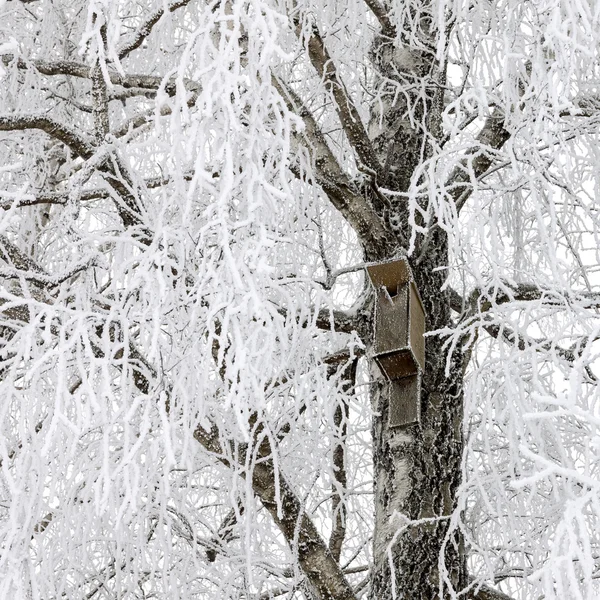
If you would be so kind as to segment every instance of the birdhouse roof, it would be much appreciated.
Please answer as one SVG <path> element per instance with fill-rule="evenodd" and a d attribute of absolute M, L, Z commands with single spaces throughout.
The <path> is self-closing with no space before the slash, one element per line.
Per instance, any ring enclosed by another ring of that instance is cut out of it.
<path fill-rule="evenodd" d="M 405 284 L 412 280 L 412 273 L 408 261 L 404 258 L 380 263 L 366 267 L 369 276 L 374 287 L 377 288 L 385 287 L 390 294 L 395 294 L 399 285 Z"/>

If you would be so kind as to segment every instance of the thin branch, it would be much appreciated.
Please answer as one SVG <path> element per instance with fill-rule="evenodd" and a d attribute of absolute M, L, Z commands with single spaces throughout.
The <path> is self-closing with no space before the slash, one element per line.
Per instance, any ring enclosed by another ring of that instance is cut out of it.
<path fill-rule="evenodd" d="M 8 452 L 7 457 L 11 461 L 16 455 L 18 450 L 21 450 L 23 446 L 23 442 L 19 441 L 13 449 Z M 42 429 L 45 419 L 43 419 L 37 423 L 34 429 L 35 433 L 39 433 Z M 2 468 L 3 460 L 0 456 L 0 469 Z"/>
<path fill-rule="evenodd" d="M 129 98 L 143 96 L 148 99 L 155 99 L 157 93 L 155 89 L 128 87 L 130 88 L 114 89 L 110 90 L 108 94 L 108 101 L 117 100 L 122 101 Z"/>
<path fill-rule="evenodd" d="M 66 205 L 69 200 L 69 194 L 61 192 L 41 192 L 35 195 L 26 194 L 21 197 L 15 194 L 14 199 L 7 199 L 0 201 L 0 209 L 6 210 L 43 204 Z M 93 188 L 79 192 L 76 199 L 80 202 L 109 198 L 110 194 L 106 189 L 98 188 Z M 153 177 L 144 180 L 147 189 L 153 189 L 167 185 L 173 180 L 171 177 Z M 187 173 L 182 177 L 187 181 L 191 181 L 192 177 L 192 173 Z M 0 195 L 9 195 L 9 192 L 0 192 Z"/>
<path fill-rule="evenodd" d="M 41 204 L 45 204 L 66 205 L 69 199 L 68 193 L 52 192 L 43 192 L 34 196 L 28 194 L 21 198 L 9 200 L 0 201 L 0 209 L 7 210 L 14 208 L 33 206 Z M 78 201 L 88 201 L 98 199 L 104 199 L 110 197 L 107 190 L 97 188 L 95 189 L 85 190 L 79 193 L 77 197 Z"/>
<path fill-rule="evenodd" d="M 449 288 L 449 292 L 451 300 L 451 308 L 457 312 L 462 313 L 470 307 L 470 316 L 474 315 L 476 311 L 480 313 L 486 312 L 495 306 L 506 304 L 510 302 L 525 302 L 542 301 L 542 306 L 557 306 L 566 305 L 567 301 L 576 300 L 586 308 L 600 308 L 600 292 L 594 292 L 545 288 L 536 284 L 525 282 L 514 284 L 506 281 L 502 287 L 492 286 L 486 289 L 476 288 L 470 293 L 468 299 L 464 299 L 456 290 Z"/>
<path fill-rule="evenodd" d="M 120 45 L 117 51 L 118 58 L 121 60 L 128 56 L 133 51 L 139 48 L 152 31 L 154 27 L 160 20 L 165 13 L 164 7 L 155 11 L 151 14 L 146 19 L 135 32 L 131 35 L 129 39 Z M 186 6 L 192 0 L 180 0 L 173 3 L 168 6 L 168 11 L 173 12 L 179 8 Z"/>
<path fill-rule="evenodd" d="M 48 288 L 57 286 L 81 272 L 95 265 L 96 261 L 95 257 L 92 257 L 87 260 L 74 266 L 68 271 L 61 275 L 48 275 L 30 271 L 4 267 L 0 267 L 0 278 L 11 279 L 24 279 L 34 283 L 40 287 Z"/>
<path fill-rule="evenodd" d="M 143 126 L 151 122 L 155 115 L 155 109 L 153 108 L 140 112 L 127 119 L 111 132 L 116 138 L 122 137 L 134 130 L 138 129 Z M 161 116 L 168 116 L 172 114 L 172 108 L 167 105 L 163 105 L 159 111 Z M 198 97 L 196 93 L 192 93 L 187 101 L 187 107 L 193 107 Z"/>
<path fill-rule="evenodd" d="M 93 69 L 91 78 L 92 84 L 92 90 L 91 94 L 92 102 L 92 112 L 94 124 L 94 136 L 96 144 L 100 145 L 104 141 L 106 136 L 110 130 L 110 126 L 108 110 L 109 103 L 108 102 L 107 87 L 102 70 L 99 65 Z"/>
<path fill-rule="evenodd" d="M 234 528 L 237 523 L 238 514 L 241 515 L 244 511 L 244 507 L 242 503 L 238 501 L 238 509 L 237 511 L 233 508 L 228 512 L 218 528 L 216 536 L 209 540 L 208 544 L 210 545 L 206 552 L 206 557 L 209 562 L 214 562 L 218 553 L 221 551 L 225 544 L 233 538 L 234 532 Z"/>

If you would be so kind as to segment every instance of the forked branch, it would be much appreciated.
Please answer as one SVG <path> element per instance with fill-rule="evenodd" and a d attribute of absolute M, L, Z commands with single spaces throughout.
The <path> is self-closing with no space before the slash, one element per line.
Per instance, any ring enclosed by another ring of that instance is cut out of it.
<path fill-rule="evenodd" d="M 378 161 L 370 140 L 359 114 L 351 99 L 338 73 L 336 66 L 329 53 L 322 37 L 316 25 L 304 23 L 300 12 L 295 5 L 296 11 L 291 17 L 293 21 L 297 37 L 306 46 L 309 58 L 313 66 L 322 79 L 328 91 L 332 94 L 339 120 L 349 142 L 362 164 L 374 173 L 379 173 L 381 166 Z"/>
<path fill-rule="evenodd" d="M 297 548 L 298 561 L 307 579 L 320 600 L 356 600 L 354 593 L 343 573 L 309 516 L 304 511 L 300 501 L 293 491 L 282 473 L 277 473 L 272 457 L 261 453 L 260 460 L 254 463 L 250 476 L 254 492 L 271 516 L 292 549 Z M 245 465 L 248 448 L 237 447 L 237 465 L 232 465 L 232 460 L 223 451 L 216 426 L 209 432 L 199 425 L 193 435 L 196 440 L 226 466 L 239 468 Z"/>

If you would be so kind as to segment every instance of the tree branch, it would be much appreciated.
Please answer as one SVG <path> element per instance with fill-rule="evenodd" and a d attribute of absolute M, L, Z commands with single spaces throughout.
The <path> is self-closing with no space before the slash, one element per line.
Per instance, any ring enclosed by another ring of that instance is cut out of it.
<path fill-rule="evenodd" d="M 92 142 L 79 134 L 73 129 L 51 118 L 44 115 L 4 115 L 0 117 L 0 131 L 22 131 L 30 129 L 37 129 L 45 132 L 51 137 L 60 141 L 70 148 L 76 155 L 88 160 L 92 156 L 94 149 Z"/>
<path fill-rule="evenodd" d="M 307 579 L 320 600 L 356 600 L 353 592 L 342 571 L 308 515 L 304 511 L 301 503 L 287 482 L 282 473 L 277 473 L 272 459 L 262 446 L 258 451 L 260 460 L 254 463 L 250 477 L 254 492 L 271 515 L 292 550 L 297 549 L 298 561 Z M 209 433 L 199 425 L 194 433 L 194 438 L 228 468 L 233 466 L 231 459 L 226 456 L 219 441 L 219 433 L 215 426 Z M 250 449 L 240 445 L 236 449 L 238 468 L 245 465 L 247 453 Z"/>
<path fill-rule="evenodd" d="M 121 60 L 128 56 L 130 53 L 140 47 L 144 41 L 150 34 L 155 25 L 157 24 L 165 13 L 164 7 L 153 12 L 131 36 L 130 39 L 121 44 L 117 50 L 118 58 Z M 182 7 L 186 6 L 192 0 L 180 0 L 169 5 L 167 8 L 169 12 L 173 12 Z"/>
<path fill-rule="evenodd" d="M 378 173 L 381 168 L 368 135 L 357 110 L 350 98 L 341 79 L 339 78 L 335 64 L 330 56 L 318 29 L 314 24 L 310 25 L 307 33 L 300 11 L 296 10 L 295 14 L 291 17 L 294 24 L 296 34 L 299 40 L 306 45 L 309 58 L 313 66 L 324 82 L 327 90 L 332 94 L 339 120 L 350 144 L 355 151 L 362 164 L 374 173 Z M 297 9 L 295 1 L 292 6 Z"/>
<path fill-rule="evenodd" d="M 381 25 L 381 32 L 385 37 L 394 38 L 396 34 L 396 30 L 389 17 L 388 12 L 382 3 L 377 0 L 364 0 L 367 6 L 375 16 Z"/>
<path fill-rule="evenodd" d="M 61 60 L 49 61 L 37 59 L 26 61 L 20 58 L 16 58 L 10 54 L 0 56 L 4 65 L 8 66 L 15 60 L 17 68 L 24 70 L 34 67 L 40 74 L 51 76 L 68 76 L 86 79 L 91 79 L 92 68 L 85 64 L 72 61 Z M 111 84 L 120 86 L 126 89 L 149 90 L 158 90 L 163 83 L 164 78 L 160 76 L 137 74 L 121 74 L 113 70 L 109 70 L 109 76 Z M 167 94 L 173 95 L 176 90 L 174 76 L 166 83 L 165 90 Z M 198 91 L 200 84 L 187 78 L 184 82 L 188 91 Z"/>
<path fill-rule="evenodd" d="M 493 152 L 498 150 L 510 139 L 511 135 L 504 127 L 505 121 L 503 111 L 496 109 L 487 118 L 481 130 L 476 139 L 478 143 L 467 151 L 464 159 L 456 166 L 446 184 L 446 188 L 451 189 L 450 194 L 456 204 L 456 209 L 459 214 L 472 193 L 474 181 L 486 172 L 493 163 Z"/>
<path fill-rule="evenodd" d="M 209 562 L 214 562 L 218 553 L 223 548 L 224 544 L 233 538 L 233 529 L 237 522 L 237 515 L 244 513 L 244 506 L 238 500 L 238 511 L 232 508 L 227 514 L 221 523 L 217 531 L 217 533 L 208 543 L 209 546 L 206 551 L 206 557 Z"/>
<path fill-rule="evenodd" d="M 289 109 L 302 118 L 305 126 L 304 131 L 295 137 L 303 137 L 308 148 L 311 153 L 316 170 L 315 176 L 316 180 L 334 206 L 352 227 L 363 244 L 373 254 L 384 256 L 397 245 L 397 238 L 366 198 L 358 192 L 349 177 L 345 174 L 328 146 L 322 133 L 313 116 L 295 93 L 275 76 L 272 77 L 272 83 L 286 103 Z"/>
<path fill-rule="evenodd" d="M 347 490 L 346 458 L 345 446 L 347 434 L 347 426 L 349 415 L 349 409 L 348 402 L 336 406 L 334 417 L 334 423 L 335 429 L 334 434 L 335 444 L 333 450 L 333 475 L 335 482 L 332 487 L 332 518 L 333 524 L 329 542 L 329 549 L 335 560 L 339 563 L 343 543 L 346 533 L 347 508 L 345 495 Z M 357 360 L 355 359 L 349 364 L 345 361 L 340 374 L 344 391 L 353 390 L 355 383 Z M 340 368 L 335 365 L 329 365 L 328 371 L 330 376 L 335 376 Z"/>

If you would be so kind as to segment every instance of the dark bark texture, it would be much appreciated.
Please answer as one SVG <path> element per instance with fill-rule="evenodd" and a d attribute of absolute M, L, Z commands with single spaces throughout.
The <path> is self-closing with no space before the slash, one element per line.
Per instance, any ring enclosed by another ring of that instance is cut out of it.
<path fill-rule="evenodd" d="M 461 476 L 463 400 L 462 385 L 463 369 L 461 356 L 452 356 L 447 374 L 447 353 L 439 336 L 427 336 L 426 341 L 426 366 L 422 375 L 420 423 L 402 427 L 390 427 L 387 384 L 375 366 L 372 395 L 374 414 L 373 441 L 376 521 L 374 539 L 374 565 L 371 578 L 371 599 L 387 600 L 393 597 L 415 600 L 431 600 L 447 597 L 440 576 L 440 556 L 453 588 L 460 591 L 466 584 L 466 567 L 462 541 L 458 535 L 446 543 L 449 518 L 455 508 L 455 497 Z M 408 40 L 400 31 L 393 41 L 386 35 L 375 38 L 370 58 L 381 75 L 380 92 L 384 100 L 373 108 L 370 132 L 382 167 L 381 180 L 384 186 L 397 192 L 408 191 L 420 163 L 430 157 L 441 134 L 442 87 L 445 81 L 444 69 L 433 59 L 437 32 L 431 29 L 430 4 L 425 0 L 421 4 L 421 28 Z M 445 281 L 448 262 L 448 242 L 446 233 L 436 228 L 429 236 L 427 247 L 418 264 L 412 260 L 412 271 L 425 308 L 427 332 L 447 327 L 451 324 L 450 298 L 441 290 Z M 390 203 L 380 214 L 397 233 L 397 246 L 389 249 L 387 256 L 369 256 L 379 260 L 397 256 L 410 233 L 406 201 L 402 199 Z M 419 247 L 413 256 L 421 255 Z"/>
<path fill-rule="evenodd" d="M 372 578 L 372 598 L 379 600 L 392 598 L 394 589 L 398 598 L 429 600 L 439 598 L 440 579 L 439 560 L 449 522 L 447 518 L 455 508 L 455 493 L 460 482 L 462 450 L 462 359 L 459 355 L 451 357 L 449 374 L 446 374 L 447 354 L 443 347 L 443 340 L 436 336 L 426 337 L 426 367 L 422 377 L 421 400 L 421 423 L 399 428 L 389 427 L 389 402 L 385 381 L 380 376 L 373 387 L 373 407 L 377 415 L 373 423 L 376 528 L 374 539 L 374 568 Z M 429 331 L 448 326 L 450 322 L 449 300 L 441 290 L 445 272 L 433 270 L 446 259 L 444 235 L 440 233 L 429 257 L 413 272 L 422 296 Z M 443 560 L 454 589 L 462 589 L 467 582 L 462 540 L 456 537 L 446 544 Z"/>

